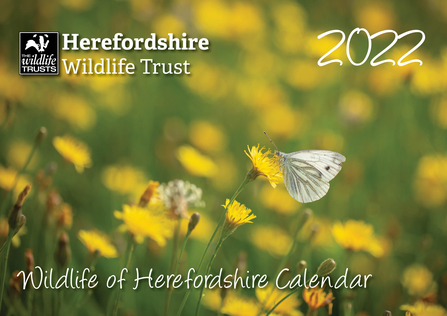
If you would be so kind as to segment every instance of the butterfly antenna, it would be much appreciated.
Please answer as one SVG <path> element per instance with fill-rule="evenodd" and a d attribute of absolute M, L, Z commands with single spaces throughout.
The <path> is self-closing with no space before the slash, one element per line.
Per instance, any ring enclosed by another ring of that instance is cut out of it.
<path fill-rule="evenodd" d="M 268 137 L 269 141 L 273 144 L 276 149 L 278 150 L 277 146 L 275 144 L 266 132 L 265 130 L 264 133 L 267 137 Z"/>

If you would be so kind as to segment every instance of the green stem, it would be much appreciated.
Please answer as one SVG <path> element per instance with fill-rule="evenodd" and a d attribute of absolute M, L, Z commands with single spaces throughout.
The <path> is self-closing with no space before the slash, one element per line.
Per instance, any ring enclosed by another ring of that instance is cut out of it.
<path fill-rule="evenodd" d="M 218 243 L 210 260 L 207 267 L 205 277 L 210 273 L 211 267 L 214 260 L 225 238 L 221 237 Z M 201 287 L 199 297 L 196 308 L 195 316 L 198 316 L 199 314 L 201 301 L 205 285 L 205 283 L 204 281 Z"/>
<path fill-rule="evenodd" d="M 188 240 L 191 233 L 191 232 L 192 231 L 188 230 L 184 238 L 180 252 L 180 254 L 179 254 L 176 266 L 174 273 L 174 275 L 176 275 L 178 271 L 180 264 L 182 256 Z"/>
<path fill-rule="evenodd" d="M 3 302 L 3 295 L 5 282 L 6 276 L 7 265 L 10 248 L 11 243 L 12 239 L 11 233 L 9 233 L 7 238 L 6 245 L 5 259 L 4 262 L 2 276 L 0 292 L 0 312 L 1 310 L 1 306 Z"/>
<path fill-rule="evenodd" d="M 8 241 L 7 239 L 3 245 L 0 250 L 0 255 L 1 253 L 5 248 L 6 244 L 7 246 L 7 241 Z"/>
<path fill-rule="evenodd" d="M 129 238 L 127 246 L 126 254 L 126 258 L 125 262 L 126 262 L 125 268 L 128 269 L 131 259 L 134 248 L 133 236 L 130 234 L 129 233 Z M 112 316 L 116 316 L 118 312 L 120 299 L 121 293 L 121 284 L 119 288 L 118 286 L 118 291 L 116 299 L 114 304 Z"/>
<path fill-rule="evenodd" d="M 180 216 L 178 219 L 178 223 L 174 233 L 174 241 L 173 248 L 170 265 L 169 270 L 169 274 L 173 273 L 174 266 L 178 267 L 177 264 L 180 260 L 180 257 L 176 263 L 177 254 L 177 251 L 179 240 L 180 231 L 182 218 Z M 164 316 L 168 316 L 169 310 L 169 306 L 172 294 L 173 289 L 171 285 L 167 290 L 166 295 L 165 305 L 164 312 Z M 174 271 L 174 275 L 176 274 Z"/>
<path fill-rule="evenodd" d="M 300 289 L 298 286 L 296 289 L 292 291 L 287 295 L 281 299 L 278 303 L 274 305 L 272 309 L 269 310 L 265 316 L 267 316 L 271 314 L 276 308 L 278 306 L 289 297 Z M 314 314 L 309 314 L 309 312 L 311 309 L 309 308 L 307 315 L 312 315 Z"/>
<path fill-rule="evenodd" d="M 318 311 L 319 310 L 315 309 L 308 308 L 308 310 L 306 316 L 317 316 L 318 312 Z"/>
<path fill-rule="evenodd" d="M 18 183 L 20 175 L 24 172 L 25 172 L 35 153 L 38 147 L 39 144 L 36 140 L 28 157 L 26 162 L 22 168 L 16 175 L 14 179 L 13 186 L 12 186 L 6 199 L 4 200 L 0 209 L 2 211 L 0 214 L 3 214 L 6 208 L 7 209 L 8 208 L 13 195 L 15 189 Z"/>
<path fill-rule="evenodd" d="M 223 224 L 225 219 L 226 209 L 225 212 L 223 212 L 219 221 L 203 253 L 197 269 L 193 276 L 195 276 L 200 270 L 202 266 L 204 259 L 211 244 L 217 232 Z M 233 203 L 236 198 L 244 188 L 251 180 L 247 175 L 246 177 L 239 187 L 233 195 L 228 204 L 228 205 L 227 209 Z M 190 287 L 185 294 L 178 311 L 176 316 L 180 316 L 182 312 L 188 298 L 191 292 L 192 288 L 193 287 Z"/>
<path fill-rule="evenodd" d="M 290 257 L 297 243 L 298 239 L 298 233 L 300 229 L 301 229 L 303 225 L 298 225 L 296 230 L 295 233 L 293 242 L 288 252 L 282 259 L 278 266 L 274 275 L 275 276 L 277 276 L 282 268 Z M 273 286 L 266 298 L 262 303 L 262 307 L 259 312 L 258 315 L 259 316 L 261 315 L 263 310 L 264 310 L 265 304 L 269 299 L 273 292 L 274 288 Z M 280 304 L 278 303 L 269 313 L 270 313 L 276 306 Z M 288 297 L 286 295 L 286 297 L 284 299 Z M 283 300 L 279 301 L 282 302 L 282 301 Z"/>

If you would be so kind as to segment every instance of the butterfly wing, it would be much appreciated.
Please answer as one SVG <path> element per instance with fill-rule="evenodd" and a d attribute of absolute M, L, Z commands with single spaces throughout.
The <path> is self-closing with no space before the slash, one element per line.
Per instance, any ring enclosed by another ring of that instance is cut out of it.
<path fill-rule="evenodd" d="M 333 179 L 339 172 L 342 167 L 342 163 L 347 159 L 342 155 L 336 152 L 321 150 L 305 150 L 295 152 L 288 154 L 283 154 L 282 167 L 284 182 L 289 193 L 293 198 L 302 203 L 309 203 L 321 199 L 328 191 L 330 186 L 329 181 Z"/>

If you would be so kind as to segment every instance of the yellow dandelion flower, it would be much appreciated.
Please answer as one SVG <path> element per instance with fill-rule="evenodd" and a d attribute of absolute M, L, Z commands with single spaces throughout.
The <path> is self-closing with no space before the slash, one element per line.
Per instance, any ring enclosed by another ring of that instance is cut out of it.
<path fill-rule="evenodd" d="M 365 123 L 371 120 L 373 115 L 373 109 L 374 111 L 373 103 L 370 97 L 362 92 L 353 90 L 345 94 L 341 99 L 339 103 L 339 108 L 341 115 L 346 122 L 350 124 L 356 125 Z"/>
<path fill-rule="evenodd" d="M 259 143 L 258 146 L 252 146 L 251 150 L 248 145 L 248 154 L 245 150 L 246 155 L 250 158 L 253 166 L 247 175 L 253 180 L 260 176 L 266 177 L 269 181 L 271 185 L 275 188 L 279 181 L 282 177 L 278 160 L 274 158 L 270 158 L 269 156 L 271 153 L 270 149 L 263 153 L 264 147 L 259 150 Z"/>
<path fill-rule="evenodd" d="M 290 248 L 290 246 L 293 240 L 284 230 L 278 227 L 272 226 L 258 226 L 254 227 L 251 235 L 251 240 L 254 245 L 260 249 L 268 252 L 273 255 L 282 256 L 286 255 Z"/>
<path fill-rule="evenodd" d="M 21 169 L 26 163 L 33 146 L 25 141 L 20 140 L 12 143 L 8 151 L 7 155 L 7 159 L 8 163 L 18 169 Z M 36 151 L 28 166 L 29 169 L 33 169 L 36 165 L 38 161 L 38 156 Z"/>
<path fill-rule="evenodd" d="M 415 185 L 414 184 L 417 199 L 426 207 L 435 207 L 443 205 L 447 200 L 447 155 L 441 155 L 428 155 L 421 158 L 419 162 L 416 174 Z"/>
<path fill-rule="evenodd" d="M 220 313 L 232 316 L 254 316 L 258 315 L 260 308 L 256 300 L 238 295 L 230 292 L 224 300 L 224 304 Z"/>
<path fill-rule="evenodd" d="M 105 168 L 102 173 L 102 181 L 105 186 L 110 190 L 117 192 L 121 194 L 133 194 L 136 187 L 144 186 L 147 182 L 146 177 L 142 171 L 129 165 L 112 165 Z"/>
<path fill-rule="evenodd" d="M 435 122 L 443 129 L 447 129 L 447 98 L 443 97 L 440 101 L 436 102 L 433 103 L 431 107 L 432 117 Z"/>
<path fill-rule="evenodd" d="M 334 240 L 331 232 L 333 224 L 326 218 L 313 217 L 306 222 L 299 234 L 301 240 L 306 241 L 310 239 L 311 245 L 314 247 L 323 247 L 328 248 L 332 247 Z"/>
<path fill-rule="evenodd" d="M 59 226 L 68 229 L 70 229 L 72 225 L 73 219 L 72 208 L 69 204 L 63 203 L 60 207 L 55 213 L 56 220 Z"/>
<path fill-rule="evenodd" d="M 143 193 L 140 197 L 139 206 L 141 207 L 145 207 L 150 203 L 161 200 L 159 198 L 159 193 L 158 191 L 159 187 L 159 183 L 158 181 L 154 181 L 150 180 Z"/>
<path fill-rule="evenodd" d="M 175 16 L 171 14 L 160 14 L 155 16 L 153 20 L 153 28 L 156 34 L 165 35 L 169 33 L 173 33 L 174 35 L 179 36 L 187 30 L 184 24 L 180 19 Z"/>
<path fill-rule="evenodd" d="M 82 173 L 85 168 L 91 167 L 92 163 L 90 155 L 90 150 L 86 144 L 68 135 L 65 136 L 53 138 L 53 144 L 56 149 L 62 156 L 66 161 L 73 163 L 78 173 Z"/>
<path fill-rule="evenodd" d="M 403 286 L 407 289 L 409 294 L 415 296 L 422 296 L 435 287 L 436 287 L 436 283 L 433 280 L 433 274 L 425 266 L 418 264 L 413 264 L 405 269 L 402 276 L 402 282 Z"/>
<path fill-rule="evenodd" d="M 78 237 L 92 255 L 95 251 L 99 251 L 100 255 L 107 258 L 114 258 L 118 256 L 118 252 L 114 246 L 111 242 L 109 236 L 102 232 L 96 229 L 95 229 L 89 231 L 83 230 L 78 231 Z"/>
<path fill-rule="evenodd" d="M 384 254 L 384 250 L 376 237 L 375 238 L 374 231 L 372 225 L 367 224 L 362 221 L 349 220 L 343 224 L 340 222 L 334 224 L 332 229 L 332 233 L 335 241 L 343 247 L 355 251 L 367 251 L 376 257 L 380 257 Z"/>
<path fill-rule="evenodd" d="M 222 303 L 222 289 L 215 289 L 211 290 L 205 290 L 203 298 L 203 304 L 208 308 L 214 311 L 219 311 L 223 314 L 231 316 L 256 316 L 260 311 L 260 306 L 256 300 L 251 298 L 245 297 L 237 293 L 233 290 L 229 289 L 225 290 L 227 292 L 225 296 L 223 304 Z M 272 316 L 275 314 L 271 314 Z"/>
<path fill-rule="evenodd" d="M 258 301 L 262 303 L 266 310 L 270 310 L 272 308 L 282 299 L 291 292 L 286 290 L 281 290 L 269 284 L 262 289 L 258 287 L 256 289 L 256 296 Z M 301 303 L 299 299 L 295 295 L 291 295 L 274 309 L 275 313 L 283 315 L 296 315 L 300 312 L 296 311 L 296 310 Z"/>
<path fill-rule="evenodd" d="M 329 315 L 331 315 L 332 309 L 332 302 L 335 298 L 333 296 L 332 291 L 329 290 L 329 292 L 325 293 L 322 288 L 313 288 L 309 289 L 305 288 L 303 292 L 303 298 L 311 310 L 316 310 L 327 305 L 329 310 Z"/>
<path fill-rule="evenodd" d="M 13 188 L 18 172 L 15 170 L 11 168 L 5 168 L 0 165 L 0 188 L 4 189 L 5 191 L 9 191 Z M 26 176 L 20 175 L 17 180 L 17 184 L 15 186 L 14 195 L 16 196 L 22 191 L 24 187 L 31 183 Z"/>
<path fill-rule="evenodd" d="M 51 109 L 51 113 L 57 118 L 65 121 L 74 127 L 83 130 L 88 130 L 94 126 L 96 122 L 96 113 L 83 98 L 80 98 L 79 96 L 68 94 L 62 94 L 57 96 L 54 100 L 53 105 Z"/>
<path fill-rule="evenodd" d="M 434 304 L 428 304 L 424 302 L 420 301 L 419 301 L 412 305 L 402 305 L 399 309 L 409 312 L 413 316 L 446 316 L 447 312 L 442 306 Z"/>
<path fill-rule="evenodd" d="M 215 288 L 211 290 L 208 289 L 204 291 L 202 302 L 204 306 L 205 306 L 209 309 L 214 311 L 218 311 L 220 309 L 221 305 L 222 298 L 221 293 L 222 293 L 220 288 Z"/>
<path fill-rule="evenodd" d="M 264 206 L 277 212 L 282 214 L 289 215 L 296 214 L 302 204 L 296 202 L 296 200 L 292 198 L 283 185 L 281 185 L 274 190 L 270 186 L 266 185 L 261 189 L 260 196 L 261 201 L 264 205 Z"/>
<path fill-rule="evenodd" d="M 395 19 L 393 11 L 393 7 L 387 3 L 381 1 L 379 2 L 369 3 L 365 5 L 359 5 L 355 13 L 355 17 L 358 25 L 361 25 L 373 34 L 382 30 L 391 29 L 396 26 L 394 26 Z"/>
<path fill-rule="evenodd" d="M 167 218 L 165 213 L 161 211 L 163 207 L 159 204 L 154 204 L 148 208 L 144 208 L 134 205 L 123 205 L 123 212 L 115 211 L 114 213 L 115 217 L 122 220 L 125 223 L 121 226 L 134 236 L 135 241 L 139 243 L 143 242 L 145 237 L 148 237 L 155 241 L 161 247 L 166 245 L 166 239 L 172 237 L 172 221 Z"/>
<path fill-rule="evenodd" d="M 209 177 L 213 177 L 217 173 L 218 169 L 215 163 L 208 157 L 202 154 L 194 148 L 190 146 L 184 145 L 186 146 L 180 146 L 177 151 L 177 157 L 180 162 L 187 171 L 193 175 L 198 176 Z"/>
<path fill-rule="evenodd" d="M 191 124 L 189 135 L 192 144 L 200 149 L 207 152 L 217 152 L 221 151 L 226 147 L 227 141 L 226 135 L 224 133 L 221 128 L 210 122 L 206 121 L 196 121 Z"/>
<path fill-rule="evenodd" d="M 239 203 L 240 202 L 234 201 L 229 207 L 229 199 L 227 199 L 225 205 L 223 205 L 226 209 L 226 217 L 224 226 L 222 230 L 222 235 L 227 236 L 234 232 L 235 229 L 240 226 L 247 223 L 252 223 L 251 220 L 257 217 L 244 205 Z"/>

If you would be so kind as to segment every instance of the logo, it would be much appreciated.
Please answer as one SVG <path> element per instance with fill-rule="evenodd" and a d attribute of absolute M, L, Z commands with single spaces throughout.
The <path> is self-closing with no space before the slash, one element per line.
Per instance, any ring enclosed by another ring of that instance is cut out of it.
<path fill-rule="evenodd" d="M 19 75 L 59 75 L 59 32 L 19 32 Z"/>

